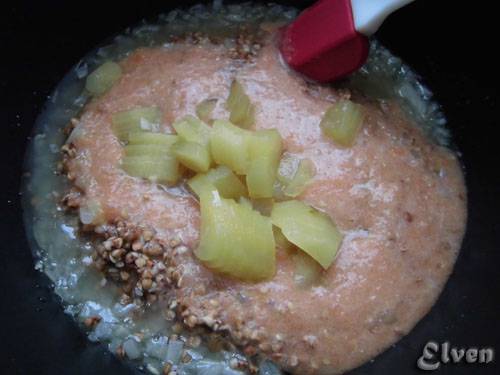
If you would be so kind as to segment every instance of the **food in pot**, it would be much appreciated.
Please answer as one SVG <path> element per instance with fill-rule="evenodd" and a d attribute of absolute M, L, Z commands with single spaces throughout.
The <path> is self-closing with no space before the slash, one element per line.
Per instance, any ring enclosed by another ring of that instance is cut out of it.
<path fill-rule="evenodd" d="M 62 203 L 71 218 L 79 214 L 79 234 L 71 240 L 86 242 L 87 256 L 76 255 L 74 262 L 86 262 L 107 291 L 109 300 L 119 301 L 120 311 L 136 328 L 145 327 L 141 335 L 117 333 L 120 319 L 113 321 L 115 312 L 104 313 L 88 324 L 92 331 L 109 329 L 115 352 L 135 360 L 143 360 L 155 371 L 185 370 L 228 364 L 235 371 L 253 372 L 274 364 L 291 373 L 342 373 L 365 362 L 405 335 L 432 306 L 452 270 L 464 232 L 466 209 L 463 176 L 456 156 L 429 136 L 397 99 L 367 95 L 354 79 L 346 87 L 314 85 L 284 67 L 275 44 L 278 25 L 258 19 L 253 29 L 211 38 L 209 32 L 176 39 L 167 44 L 136 48 L 95 68 L 86 79 L 86 91 L 93 94 L 72 121 L 70 134 L 64 145 L 61 172 L 69 182 Z M 160 332 L 167 342 L 163 347 L 151 338 Z M 217 363 L 203 347 L 218 352 Z"/>

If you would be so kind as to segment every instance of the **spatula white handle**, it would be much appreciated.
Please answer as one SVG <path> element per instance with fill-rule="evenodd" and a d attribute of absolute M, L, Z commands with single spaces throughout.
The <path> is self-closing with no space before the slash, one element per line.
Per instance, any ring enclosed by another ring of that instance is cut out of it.
<path fill-rule="evenodd" d="M 358 32 L 366 36 L 369 36 L 375 33 L 387 16 L 396 10 L 415 0 L 351 0 L 351 4 L 352 8 L 355 27 Z"/>

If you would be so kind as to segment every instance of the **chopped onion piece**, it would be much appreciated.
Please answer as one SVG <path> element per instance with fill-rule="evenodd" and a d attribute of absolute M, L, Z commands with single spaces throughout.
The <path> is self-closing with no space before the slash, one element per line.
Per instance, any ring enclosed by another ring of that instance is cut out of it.
<path fill-rule="evenodd" d="M 138 359 L 142 356 L 141 351 L 137 342 L 134 338 L 128 338 L 123 344 L 123 349 L 128 358 L 132 360 Z"/>
<path fill-rule="evenodd" d="M 94 200 L 90 200 L 80 206 L 79 211 L 79 215 L 80 221 L 84 224 L 100 224 L 104 222 L 104 216 L 103 211 L 101 205 L 98 201 Z"/>
<path fill-rule="evenodd" d="M 183 341 L 179 340 L 169 340 L 168 345 L 167 353 L 166 357 L 166 361 L 170 362 L 174 364 L 178 363 L 181 357 L 184 344 Z"/>

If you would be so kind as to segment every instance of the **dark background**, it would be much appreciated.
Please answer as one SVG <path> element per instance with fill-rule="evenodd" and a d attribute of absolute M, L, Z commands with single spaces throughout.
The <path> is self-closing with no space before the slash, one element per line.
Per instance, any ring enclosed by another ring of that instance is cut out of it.
<path fill-rule="evenodd" d="M 129 369 L 98 345 L 90 344 L 69 317 L 65 316 L 46 279 L 34 270 L 30 251 L 24 237 L 18 193 L 25 146 L 33 124 L 47 96 L 63 76 L 80 58 L 103 40 L 144 18 L 154 20 L 154 16 L 182 2 L 173 1 L 101 2 L 46 1 L 4 1 L 0 7 L 0 129 L 1 133 L 0 230 L 0 374 L 98 374 L 131 373 Z M 381 41 L 422 75 L 446 113 L 458 148 L 462 152 L 469 192 L 469 223 L 464 245 L 455 270 L 438 303 L 427 317 L 404 339 L 373 362 L 357 370 L 353 374 L 405 374 L 422 373 L 414 366 L 427 340 L 446 341 L 457 347 L 493 347 L 500 351 L 499 291 L 500 275 L 499 195 L 500 191 L 498 120 L 499 103 L 496 11 L 492 2 L 438 1 L 418 0 L 387 20 L 378 34 Z M 445 365 L 438 372 L 444 374 L 489 374 L 500 373 L 497 359 L 493 365 Z M 297 5 L 307 5 L 308 1 L 296 1 Z M 194 2 L 183 1 L 184 6 Z"/>

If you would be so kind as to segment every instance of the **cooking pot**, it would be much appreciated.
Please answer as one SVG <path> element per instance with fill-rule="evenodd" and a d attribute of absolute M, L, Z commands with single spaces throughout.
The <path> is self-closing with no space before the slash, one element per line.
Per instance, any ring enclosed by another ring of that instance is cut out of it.
<path fill-rule="evenodd" d="M 153 21 L 157 15 L 180 6 L 185 7 L 197 2 L 189 1 L 99 2 L 101 3 L 52 1 L 4 1 L 0 18 L 2 57 L 0 65 L 2 150 L 1 223 L 0 346 L 0 374 L 129 374 L 139 371 L 131 365 L 118 360 L 101 345 L 90 343 L 71 317 L 65 314 L 58 298 L 52 293 L 49 280 L 34 268 L 34 263 L 23 226 L 19 195 L 24 152 L 35 120 L 55 85 L 78 60 L 105 39 L 144 19 Z M 496 129 L 498 125 L 498 95 L 497 63 L 492 54 L 495 23 L 493 5 L 438 1 L 419 0 L 388 18 L 376 37 L 396 55 L 401 57 L 421 75 L 443 108 L 464 166 L 468 189 L 469 212 L 467 230 L 462 249 L 453 273 L 438 301 L 426 317 L 403 339 L 370 362 L 349 374 L 422 374 L 416 364 L 427 342 L 448 343 L 457 348 L 494 347 L 500 342 L 499 306 L 500 264 L 499 218 L 500 174 Z M 458 364 L 442 364 L 438 372 L 446 374 L 499 374 L 497 362 L 486 364 L 467 364 L 463 361 Z M 311 5 L 310 1 L 278 1 L 302 8 Z M 479 25 L 471 23 L 475 18 Z"/>

